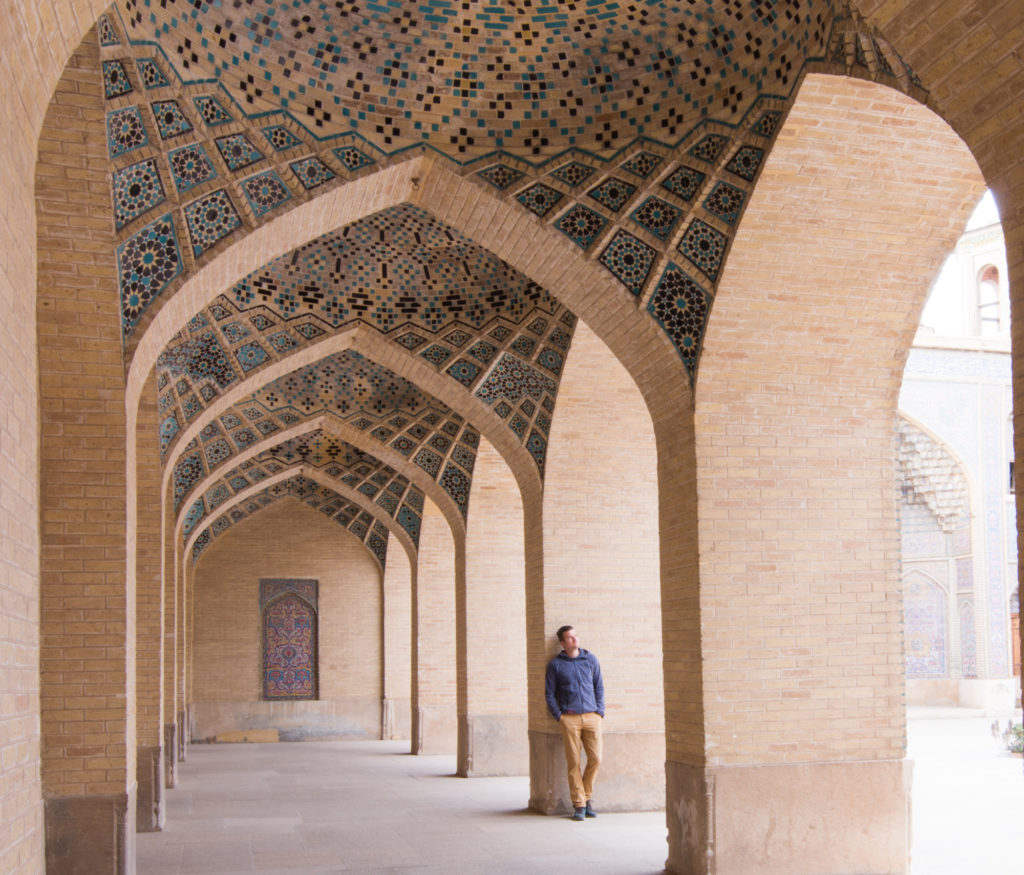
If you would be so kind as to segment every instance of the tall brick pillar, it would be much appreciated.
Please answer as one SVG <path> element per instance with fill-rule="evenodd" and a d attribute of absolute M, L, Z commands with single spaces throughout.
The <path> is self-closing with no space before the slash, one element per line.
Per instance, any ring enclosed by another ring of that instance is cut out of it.
<path fill-rule="evenodd" d="M 657 501 L 657 459 L 652 421 L 636 384 L 604 343 L 581 321 L 577 326 L 561 380 L 547 457 L 544 491 L 544 625 L 540 642 L 530 641 L 551 659 L 559 650 L 554 632 L 565 623 L 576 627 L 582 647 L 598 656 L 604 677 L 607 710 L 603 725 L 604 752 L 595 790 L 595 803 L 606 810 L 648 810 L 662 806 L 664 798 L 664 705 L 661 657 L 661 620 Z M 549 813 L 571 811 L 561 732 L 543 705 L 543 665 L 536 668 L 538 696 L 531 696 L 531 807 Z"/>
<path fill-rule="evenodd" d="M 395 537 L 390 537 L 386 564 L 383 580 L 383 609 L 382 613 L 383 659 L 381 718 L 381 738 L 386 739 L 404 739 L 410 737 L 412 727 L 411 704 L 411 681 L 412 623 L 411 606 L 414 568 L 407 554 Z"/>
<path fill-rule="evenodd" d="M 153 372 L 142 394 L 135 422 L 135 441 L 129 443 L 129 466 L 134 452 L 135 490 L 129 489 L 129 563 L 134 558 L 136 608 L 137 784 L 137 828 L 140 832 L 161 830 L 166 820 L 164 785 L 164 651 L 163 642 L 164 596 L 161 556 L 161 517 L 157 510 L 160 506 L 161 472 L 158 432 L 156 378 Z"/>
<path fill-rule="evenodd" d="M 135 795 L 134 578 L 126 578 L 125 392 L 102 85 L 97 38 L 92 30 L 70 61 L 54 94 L 40 138 L 37 178 L 38 281 L 37 312 L 39 339 L 41 431 L 41 721 L 47 869 L 48 873 L 134 872 Z"/>
<path fill-rule="evenodd" d="M 491 444 L 482 438 L 475 464 L 470 504 L 471 518 L 466 537 L 466 575 L 456 614 L 466 645 L 460 654 L 458 775 L 526 775 L 528 767 L 524 554 L 523 514 L 519 488 L 509 468 Z"/>
<path fill-rule="evenodd" d="M 179 552 L 175 544 L 175 518 L 173 513 L 172 498 L 168 495 L 163 498 L 163 512 L 161 520 L 163 529 L 163 549 L 162 553 L 164 588 L 163 635 L 163 722 L 164 774 L 165 787 L 171 789 L 177 785 L 178 746 L 180 737 L 178 722 L 180 695 L 178 680 L 180 659 L 178 644 L 180 626 L 182 622 L 181 612 Z"/>
<path fill-rule="evenodd" d="M 905 758 L 904 670 L 894 426 L 903 367 L 926 293 L 980 193 L 978 170 L 955 134 L 926 109 L 890 89 L 836 77 L 811 76 L 805 81 L 749 203 L 711 312 L 697 383 L 695 424 L 700 548 L 699 610 L 704 732 L 703 766 L 669 762 L 670 867 L 682 872 L 710 865 L 716 873 L 888 873 L 905 871 L 908 857 L 911 765 Z"/>
<path fill-rule="evenodd" d="M 456 566 L 456 547 L 449 524 L 437 506 L 428 499 L 425 503 L 419 548 L 418 567 L 413 588 L 412 717 L 413 732 L 411 749 L 414 754 L 454 753 L 457 748 L 455 610 Z"/>

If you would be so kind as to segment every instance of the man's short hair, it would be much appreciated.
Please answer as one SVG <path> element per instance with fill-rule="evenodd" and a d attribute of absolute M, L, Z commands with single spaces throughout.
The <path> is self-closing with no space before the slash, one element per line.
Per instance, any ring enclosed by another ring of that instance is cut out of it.
<path fill-rule="evenodd" d="M 560 643 L 563 639 L 563 637 L 566 632 L 574 628 L 572 625 L 564 625 L 558 629 L 557 633 L 557 637 Z"/>

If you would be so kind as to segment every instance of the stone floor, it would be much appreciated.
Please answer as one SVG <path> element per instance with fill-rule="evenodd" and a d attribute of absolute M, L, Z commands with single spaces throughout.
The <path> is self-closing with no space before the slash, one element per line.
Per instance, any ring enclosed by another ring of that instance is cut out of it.
<path fill-rule="evenodd" d="M 664 813 L 600 814 L 599 819 L 577 824 L 564 818 L 538 816 L 523 810 L 529 787 L 527 778 L 454 778 L 454 757 L 407 755 L 405 742 L 311 742 L 283 744 L 193 745 L 180 769 L 179 786 L 168 793 L 168 822 L 164 832 L 137 835 L 138 875 L 228 875 L 241 872 L 286 873 L 390 872 L 415 873 L 489 873 L 575 872 L 638 875 L 661 872 L 666 854 Z M 1021 759 L 1006 754 L 991 735 L 991 719 L 970 711 L 919 709 L 909 715 L 908 750 L 915 763 L 912 815 L 913 857 L 911 875 L 982 875 L 1023 871 L 1024 862 L 1024 773 Z"/>

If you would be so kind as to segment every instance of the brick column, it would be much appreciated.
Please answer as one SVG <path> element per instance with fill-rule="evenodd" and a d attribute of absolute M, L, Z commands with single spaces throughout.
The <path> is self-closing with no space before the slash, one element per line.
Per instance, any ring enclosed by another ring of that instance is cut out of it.
<path fill-rule="evenodd" d="M 412 608 L 413 568 L 407 554 L 392 536 L 389 540 L 386 566 L 383 579 L 383 621 L 382 650 L 383 675 L 381 737 L 385 739 L 409 739 L 412 731 L 411 696 Z"/>
<path fill-rule="evenodd" d="M 449 524 L 438 508 L 428 499 L 425 503 L 420 540 L 418 564 L 413 587 L 412 611 L 413 637 L 412 668 L 412 752 L 416 754 L 454 753 L 457 748 L 455 600 L 456 572 L 456 547 Z"/>
<path fill-rule="evenodd" d="M 134 442 L 129 442 L 129 471 L 134 452 L 135 490 L 129 490 L 129 517 L 135 538 L 129 537 L 130 558 L 134 547 L 136 610 L 137 784 L 137 830 L 141 832 L 161 830 L 166 820 L 164 782 L 164 657 L 163 642 L 164 596 L 161 557 L 161 515 L 153 510 L 160 507 L 161 473 L 157 418 L 157 393 L 155 371 L 147 382 L 137 414 Z"/>
<path fill-rule="evenodd" d="M 601 664 L 608 699 L 603 727 L 604 753 L 594 797 L 604 810 L 638 810 L 660 808 L 664 801 L 664 701 L 662 685 L 657 460 L 652 421 L 635 382 L 605 345 L 582 321 L 577 327 L 561 380 L 547 457 L 544 499 L 544 646 L 548 659 L 560 651 L 554 632 L 565 623 L 576 627 L 583 648 L 594 652 Z M 546 709 L 531 733 L 531 806 L 548 813 L 571 811 L 561 733 Z"/>
<path fill-rule="evenodd" d="M 813 75 L 806 80 L 750 202 L 712 309 L 697 385 L 695 418 L 700 528 L 700 613 L 706 762 L 701 770 L 669 762 L 680 788 L 670 799 L 670 866 L 682 871 L 710 857 L 717 873 L 837 873 L 905 871 L 909 848 L 910 765 L 905 758 L 904 666 L 894 427 L 903 366 L 927 290 L 981 191 L 978 170 L 955 134 L 921 105 L 874 84 Z M 707 820 L 688 822 L 684 800 Z"/>
<path fill-rule="evenodd" d="M 482 439 L 475 463 L 470 505 L 471 517 L 466 536 L 466 572 L 457 615 L 466 644 L 460 659 L 460 673 L 466 679 L 459 684 L 459 749 L 456 769 L 461 776 L 516 775 L 528 773 L 527 703 L 523 511 L 518 485 L 504 461 L 490 443 Z"/>
<path fill-rule="evenodd" d="M 168 494 L 163 500 L 162 527 L 162 569 L 164 584 L 163 639 L 163 716 L 164 780 L 166 788 L 174 788 L 177 783 L 177 775 L 179 730 L 177 716 L 179 712 L 179 690 L 177 681 L 179 668 L 178 629 L 181 622 L 180 612 L 179 579 L 180 571 L 177 563 L 179 551 L 175 549 L 175 532 L 172 499 Z"/>
<path fill-rule="evenodd" d="M 93 31 L 72 57 L 57 88 L 41 134 L 37 180 L 38 242 L 38 280 L 37 317 L 39 329 L 41 436 L 41 682 L 42 776 L 45 805 L 47 872 L 134 872 L 135 792 L 134 581 L 126 578 L 126 502 L 124 381 L 102 86 L 97 39 Z"/>

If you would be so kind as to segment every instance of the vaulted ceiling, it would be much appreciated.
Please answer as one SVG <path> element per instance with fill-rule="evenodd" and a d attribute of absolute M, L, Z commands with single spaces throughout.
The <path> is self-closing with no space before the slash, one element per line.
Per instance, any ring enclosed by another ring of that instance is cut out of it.
<path fill-rule="evenodd" d="M 143 336 L 185 283 L 250 233 L 310 202 L 428 153 L 513 212 L 533 217 L 538 242 L 554 236 L 606 272 L 634 318 L 658 325 L 690 381 L 696 380 L 702 335 L 732 239 L 803 72 L 813 69 L 869 77 L 921 97 L 918 80 L 889 45 L 837 0 L 689 0 L 681 3 L 569 2 L 281 2 L 277 0 L 118 0 L 98 22 L 126 370 L 131 366 Z M 467 520 L 475 454 L 482 436 L 519 450 L 541 484 L 559 382 L 578 319 L 553 288 L 545 288 L 431 213 L 431 204 L 398 203 L 340 226 L 316 228 L 302 244 L 224 288 L 206 307 L 186 314 L 151 363 L 158 378 L 160 449 L 179 529 L 195 558 L 218 533 L 285 494 L 314 504 L 363 540 L 382 564 L 390 532 L 415 549 L 426 495 L 455 520 Z M 425 367 L 444 378 L 429 391 L 415 378 Z"/>

